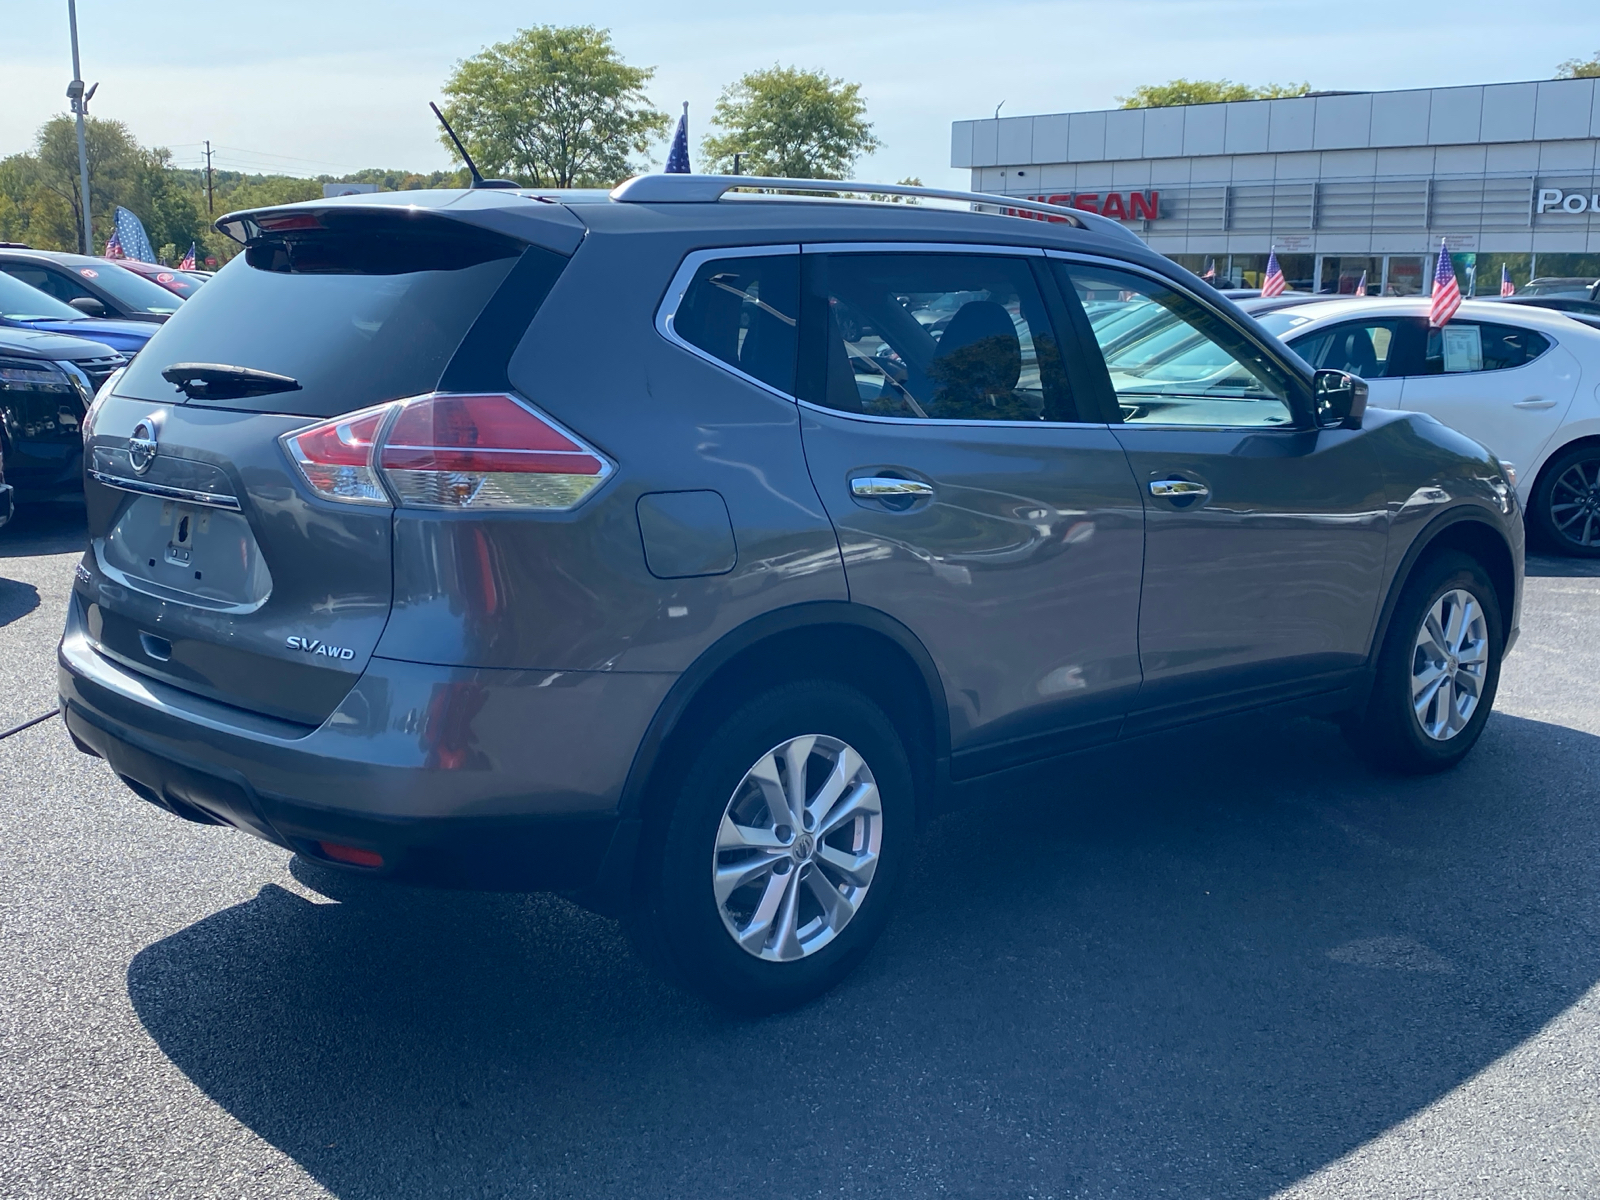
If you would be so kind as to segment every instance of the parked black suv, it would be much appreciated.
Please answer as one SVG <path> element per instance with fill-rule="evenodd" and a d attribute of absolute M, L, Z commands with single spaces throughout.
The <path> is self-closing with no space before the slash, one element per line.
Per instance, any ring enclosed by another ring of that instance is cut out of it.
<path fill-rule="evenodd" d="M 95 391 L 128 360 L 106 344 L 59 334 L 0 328 L 0 452 L 18 497 L 27 501 L 81 496 L 83 443 L 81 424 Z"/>
<path fill-rule="evenodd" d="M 1058 787 L 1063 754 L 1222 713 L 1286 704 L 1338 717 L 1372 758 L 1407 772 L 1451 767 L 1480 735 L 1519 619 L 1523 542 L 1514 493 L 1490 453 L 1423 415 L 1364 411 L 1360 381 L 1312 369 L 1212 290 L 1104 218 L 1024 201 L 985 201 L 1041 217 L 728 191 L 775 181 L 651 175 L 606 193 L 404 192 L 235 213 L 218 224 L 247 248 L 160 330 L 88 416 L 90 534 L 60 650 L 62 707 L 72 736 L 148 800 L 190 820 L 231 825 L 321 861 L 402 879 L 487 888 L 557 888 L 628 918 L 643 950 L 692 986 L 729 1005 L 769 1009 L 815 996 L 859 962 L 884 924 L 919 821 L 954 804 L 1042 779 Z"/>

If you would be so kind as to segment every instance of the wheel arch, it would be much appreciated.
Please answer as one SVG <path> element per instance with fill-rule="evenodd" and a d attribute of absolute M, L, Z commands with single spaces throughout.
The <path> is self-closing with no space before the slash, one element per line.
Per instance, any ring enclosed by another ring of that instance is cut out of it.
<path fill-rule="evenodd" d="M 1443 551 L 1456 550 L 1465 553 L 1482 564 L 1494 587 L 1501 611 L 1503 644 L 1508 644 L 1516 616 L 1516 563 L 1513 551 L 1505 536 L 1487 519 L 1473 508 L 1457 508 L 1439 515 L 1414 538 L 1391 583 L 1384 601 L 1370 651 L 1373 661 L 1382 650 L 1399 597 L 1420 565 Z"/>
<path fill-rule="evenodd" d="M 645 823 L 660 815 L 670 800 L 673 781 L 687 768 L 692 745 L 743 697 L 782 683 L 811 678 L 830 679 L 858 688 L 882 707 L 906 740 L 923 813 L 936 806 L 948 776 L 949 716 L 942 683 L 930 653 L 907 627 L 876 609 L 848 602 L 824 601 L 788 607 L 758 617 L 730 632 L 706 649 L 678 679 L 656 712 L 631 765 L 618 810 L 623 820 Z"/>
<path fill-rule="evenodd" d="M 1529 483 L 1526 493 L 1530 507 L 1538 491 L 1556 460 L 1569 451 L 1579 447 L 1600 448 L 1600 431 L 1578 435 L 1562 442 L 1544 453 L 1539 462 L 1533 478 Z"/>

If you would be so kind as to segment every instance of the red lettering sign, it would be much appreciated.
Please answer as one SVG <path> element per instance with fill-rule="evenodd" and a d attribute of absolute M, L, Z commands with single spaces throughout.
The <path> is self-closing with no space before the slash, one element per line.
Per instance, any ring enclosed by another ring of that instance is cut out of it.
<path fill-rule="evenodd" d="M 1055 205 L 1071 207 L 1125 221 L 1140 220 L 1155 220 L 1159 218 L 1159 191 L 1106 193 L 1102 202 L 1100 193 L 1059 194 L 1034 196 L 1028 198 Z M 1041 214 L 1015 213 L 1047 221 L 1061 221 L 1065 218 Z"/>

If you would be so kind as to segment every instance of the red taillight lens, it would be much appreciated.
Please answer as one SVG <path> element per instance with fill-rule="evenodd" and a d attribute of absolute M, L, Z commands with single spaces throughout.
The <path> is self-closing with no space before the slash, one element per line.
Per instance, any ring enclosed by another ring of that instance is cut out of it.
<path fill-rule="evenodd" d="M 377 461 L 403 505 L 445 508 L 503 509 L 507 508 L 562 509 L 574 506 L 609 474 L 610 467 L 601 456 L 508 394 L 472 395 L 434 394 L 406 402 L 384 439 Z"/>
<path fill-rule="evenodd" d="M 435 393 L 350 414 L 284 437 L 283 444 L 309 485 L 321 497 L 348 503 L 389 504 L 385 482 L 403 507 L 564 510 L 575 505 L 607 477 L 612 468 L 605 458 L 510 394 L 467 395 Z"/>
<path fill-rule="evenodd" d="M 389 504 L 389 499 L 380 482 L 372 463 L 373 451 L 379 433 L 393 406 L 386 406 L 360 411 L 315 426 L 284 438 L 284 445 L 313 491 L 326 499 L 369 504 Z"/>

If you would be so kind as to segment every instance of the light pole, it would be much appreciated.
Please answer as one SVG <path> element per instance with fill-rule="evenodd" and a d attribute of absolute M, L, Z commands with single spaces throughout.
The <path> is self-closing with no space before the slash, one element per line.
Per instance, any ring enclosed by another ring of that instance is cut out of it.
<path fill-rule="evenodd" d="M 89 197 L 89 174 L 86 144 L 85 121 L 88 101 L 95 91 L 97 84 L 86 93 L 81 76 L 77 26 L 74 0 L 68 0 L 73 66 L 73 77 L 66 92 L 75 115 L 80 172 L 80 196 L 83 254 L 93 255 Z"/>

